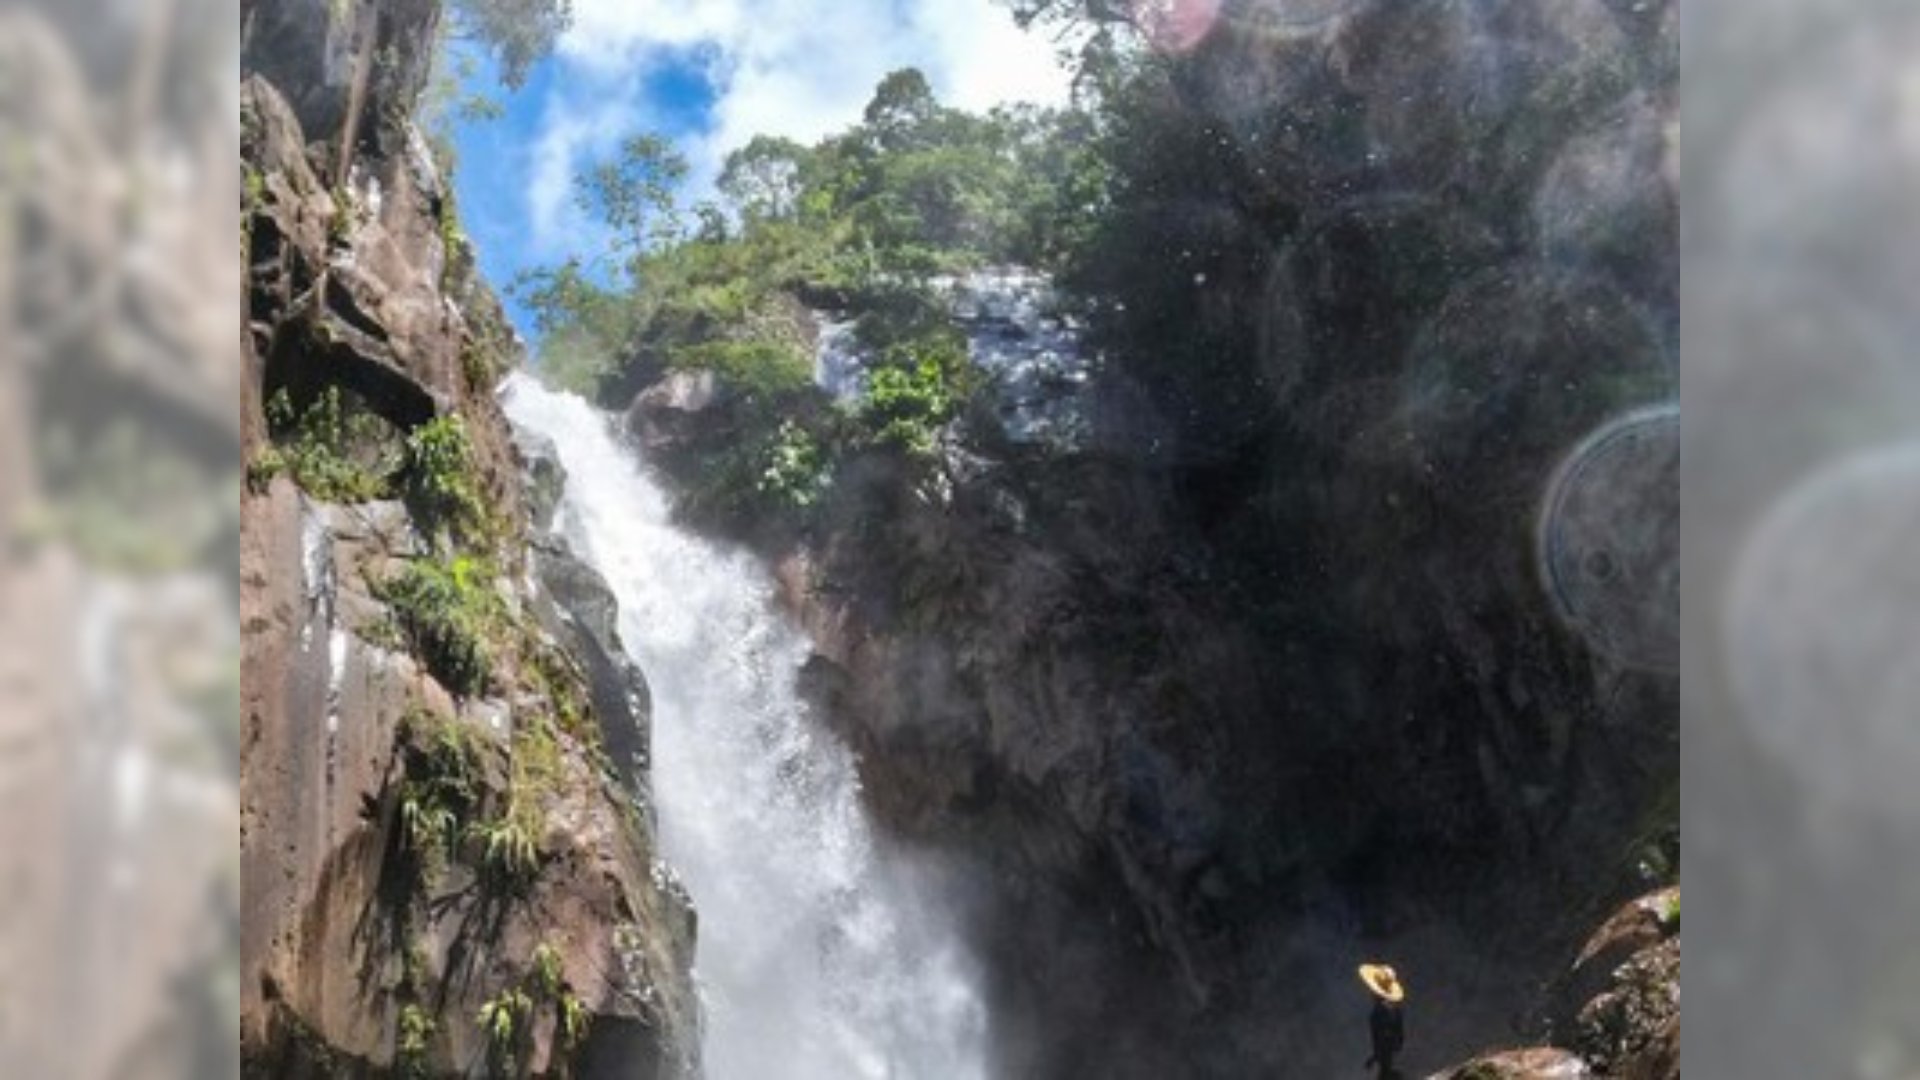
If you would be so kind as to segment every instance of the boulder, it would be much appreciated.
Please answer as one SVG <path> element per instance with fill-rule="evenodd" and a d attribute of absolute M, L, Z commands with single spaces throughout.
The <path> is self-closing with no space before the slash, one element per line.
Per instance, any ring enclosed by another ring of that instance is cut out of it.
<path fill-rule="evenodd" d="M 1596 1075 L 1586 1062 L 1570 1052 L 1551 1048 L 1531 1048 L 1497 1052 L 1479 1057 L 1465 1064 L 1433 1075 L 1429 1080 L 1585 1080 Z"/>

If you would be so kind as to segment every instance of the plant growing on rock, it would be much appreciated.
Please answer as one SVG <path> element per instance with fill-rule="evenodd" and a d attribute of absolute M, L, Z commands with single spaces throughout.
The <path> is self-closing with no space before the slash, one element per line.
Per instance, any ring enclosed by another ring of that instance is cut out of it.
<path fill-rule="evenodd" d="M 904 452 L 910 459 L 927 460 L 934 456 L 941 428 L 951 420 L 971 390 L 971 375 L 964 344 L 953 334 L 942 330 L 889 346 L 869 375 L 867 385 L 855 411 L 869 444 Z"/>
<path fill-rule="evenodd" d="M 759 493 L 790 509 L 804 510 L 816 504 L 830 486 L 832 473 L 831 463 L 825 450 L 811 432 L 791 418 L 781 422 L 766 445 L 761 472 L 755 487 Z"/>
<path fill-rule="evenodd" d="M 461 539 L 477 539 L 486 532 L 487 516 L 473 459 L 473 450 L 462 419 L 450 413 L 418 426 L 407 436 L 407 491 L 424 531 Z"/>
<path fill-rule="evenodd" d="M 532 1013 L 533 1001 L 518 985 L 505 988 L 482 1004 L 477 1014 L 477 1020 L 488 1040 L 490 1061 L 497 1067 L 512 1061 L 519 1041 L 526 1033 L 525 1022 Z"/>
<path fill-rule="evenodd" d="M 398 1074 L 410 1080 L 427 1077 L 428 1073 L 426 1058 L 431 1041 L 437 1030 L 437 1025 L 431 1014 L 418 1003 L 410 1002 L 401 1007 L 396 1025 L 395 1067 Z"/>
<path fill-rule="evenodd" d="M 457 721 L 436 716 L 422 709 L 411 709 L 402 719 L 403 738 L 407 741 L 406 776 L 401 785 L 399 810 L 403 841 L 424 872 L 431 873 L 452 851 L 463 821 L 478 804 L 481 796 L 481 750 L 469 728 Z"/>
<path fill-rule="evenodd" d="M 590 1016 L 583 1002 L 568 989 L 562 992 L 558 1000 L 558 1016 L 562 1045 L 570 1049 L 579 1046 L 584 1039 L 590 1022 Z"/>
<path fill-rule="evenodd" d="M 492 675 L 495 655 L 493 640 L 505 620 L 501 599 L 493 590 L 491 566 L 476 557 L 462 555 L 445 565 L 424 558 L 406 562 L 399 572 L 374 586 L 377 596 L 390 605 L 401 630 L 433 675 L 455 692 L 471 696 L 485 691 Z"/>
<path fill-rule="evenodd" d="M 544 940 L 533 951 L 528 979 L 535 1001 L 553 1004 L 561 1045 L 569 1049 L 578 1046 L 585 1036 L 590 1017 L 585 1005 L 565 983 L 563 962 L 559 950 Z"/>
<path fill-rule="evenodd" d="M 537 811 L 526 800 L 512 799 L 506 811 L 498 817 L 476 822 L 469 829 L 470 836 L 480 845 L 483 871 L 490 886 L 503 893 L 517 893 L 531 881 L 539 867 L 539 839 L 543 826 Z"/>
<path fill-rule="evenodd" d="M 320 393 L 303 409 L 296 407 L 287 389 L 276 392 L 265 407 L 268 431 L 274 444 L 248 465 L 248 483 L 258 491 L 283 471 L 314 498 L 336 502 L 360 502 L 388 497 L 391 489 L 390 477 L 395 465 L 392 426 L 350 401 L 332 385 Z"/>

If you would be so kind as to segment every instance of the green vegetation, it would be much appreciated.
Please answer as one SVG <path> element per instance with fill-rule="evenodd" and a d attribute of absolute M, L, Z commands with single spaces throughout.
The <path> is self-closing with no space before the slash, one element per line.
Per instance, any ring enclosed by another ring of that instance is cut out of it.
<path fill-rule="evenodd" d="M 396 1026 L 396 1040 L 395 1063 L 398 1075 L 409 1080 L 418 1080 L 429 1075 L 426 1058 L 431 1041 L 437 1031 L 437 1025 L 432 1015 L 417 1002 L 409 1002 L 401 1007 Z"/>
<path fill-rule="evenodd" d="M 402 745 L 407 746 L 406 775 L 399 789 L 399 812 L 405 846 L 425 875 L 431 877 L 455 852 L 463 824 L 482 802 L 484 774 L 482 748 L 473 731 L 462 723 L 416 708 L 404 715 L 401 724 Z"/>
<path fill-rule="evenodd" d="M 277 475 L 285 471 L 314 498 L 338 502 L 361 502 L 390 496 L 391 478 L 398 465 L 396 429 L 335 387 L 328 387 L 303 409 L 296 408 L 288 391 L 281 389 L 268 401 L 265 412 L 272 445 L 248 464 L 247 479 L 250 487 L 259 492 Z"/>
<path fill-rule="evenodd" d="M 685 208 L 677 200 L 688 166 L 669 143 L 653 135 L 633 137 L 584 176 L 578 198 L 617 238 L 601 260 L 570 262 L 529 274 L 517 284 L 543 334 L 542 368 L 577 390 L 609 389 L 627 382 L 612 358 L 627 357 L 643 374 L 670 366 L 677 351 L 686 361 L 713 359 L 714 352 L 687 352 L 722 342 L 751 346 L 786 345 L 769 315 L 781 296 L 840 301 L 861 311 L 920 290 L 928 275 L 1001 262 L 1056 266 L 1097 208 L 1101 176 L 1085 114 L 1024 108 L 973 116 L 939 104 L 919 72 L 906 68 L 882 80 L 859 125 L 808 148 L 787 139 L 760 137 L 729 155 L 716 185 L 725 205 Z M 757 347 L 734 353 L 766 360 L 774 352 Z"/>
<path fill-rule="evenodd" d="M 407 436 L 406 489 L 417 524 L 430 535 L 471 540 L 485 538 L 488 532 L 488 514 L 481 495 L 472 449 L 461 417 L 449 414 L 420 425 Z"/>
<path fill-rule="evenodd" d="M 941 105 L 918 70 L 890 73 L 877 88 L 857 125 L 808 147 L 784 138 L 758 137 L 729 155 L 716 185 L 722 204 L 686 207 L 679 198 L 688 167 L 669 143 L 655 136 L 634 137 L 584 175 L 578 200 L 615 237 L 605 252 L 524 275 L 516 285 L 541 334 L 540 368 L 550 382 L 619 405 L 669 370 L 713 371 L 729 394 L 726 446 L 704 452 L 690 470 L 689 507 L 721 520 L 802 519 L 822 500 L 849 454 L 888 454 L 917 469 L 933 463 L 941 434 L 978 387 L 964 345 L 931 287 L 931 277 L 1003 262 L 1057 268 L 1073 252 L 1100 208 L 1104 183 L 1092 122 L 1085 112 L 1019 108 L 975 116 Z M 831 409 L 812 385 L 813 332 L 807 307 L 836 307 L 858 317 L 858 341 L 873 357 L 866 397 L 845 409 Z"/>
<path fill-rule="evenodd" d="M 562 1046 L 570 1049 L 579 1046 L 585 1038 L 590 1022 L 590 1015 L 583 1002 L 569 990 L 563 990 L 558 998 L 557 1005 Z"/>
<path fill-rule="evenodd" d="M 867 389 L 856 409 L 862 435 L 870 444 L 894 448 L 917 460 L 929 460 L 936 454 L 938 433 L 955 414 L 975 383 L 963 340 L 949 330 L 911 338 L 886 347 L 869 371 Z"/>
<path fill-rule="evenodd" d="M 1677 888 L 1664 898 L 1659 916 L 1661 923 L 1665 926 L 1677 930 L 1681 921 L 1681 891 Z"/>
<path fill-rule="evenodd" d="M 499 892 L 514 893 L 529 884 L 539 867 L 539 836 L 544 822 L 535 803 L 516 794 L 510 795 L 507 810 L 498 817 L 479 821 L 470 826 L 470 835 L 479 844 L 486 878 Z"/>
<path fill-rule="evenodd" d="M 780 422 L 762 456 L 764 464 L 756 481 L 756 490 L 762 496 L 795 510 L 805 510 L 819 501 L 830 485 L 830 460 L 816 437 L 790 418 Z"/>
<path fill-rule="evenodd" d="M 551 52 L 559 37 L 572 23 L 573 13 L 572 0 L 452 0 L 450 11 L 453 32 L 457 38 L 477 44 L 491 54 L 497 65 L 500 80 L 508 89 L 517 89 L 523 84 L 533 65 Z"/>
<path fill-rule="evenodd" d="M 562 1049 L 576 1048 L 584 1038 L 591 1018 L 587 1008 L 565 981 L 562 955 L 551 943 L 543 941 L 536 945 L 523 975 L 483 1003 L 475 1018 L 488 1041 L 489 1063 L 496 1072 L 507 1071 L 516 1063 L 530 1036 L 533 1022 L 543 1009 L 550 1006 Z"/>
<path fill-rule="evenodd" d="M 495 1057 L 496 1063 L 511 1060 L 518 1040 L 526 1034 L 526 1020 L 530 1018 L 533 1008 L 533 1000 L 518 986 L 509 986 L 484 1002 L 477 1014 L 477 1020 L 489 1039 L 490 1054 Z"/>
<path fill-rule="evenodd" d="M 485 692 L 493 671 L 496 650 L 495 639 L 504 632 L 506 619 L 503 602 L 492 586 L 496 575 L 491 565 L 472 555 L 459 555 L 443 565 L 432 557 L 409 560 L 396 575 L 376 584 L 377 597 L 389 604 L 405 638 L 436 678 L 454 692 L 473 695 Z"/>

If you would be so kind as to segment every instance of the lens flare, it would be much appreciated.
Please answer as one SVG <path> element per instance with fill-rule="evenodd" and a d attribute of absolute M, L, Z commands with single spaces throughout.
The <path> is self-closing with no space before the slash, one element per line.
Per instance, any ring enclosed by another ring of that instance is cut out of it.
<path fill-rule="evenodd" d="M 1132 7 L 1133 22 L 1140 28 L 1154 48 L 1164 53 L 1181 54 L 1190 52 L 1201 44 L 1213 30 L 1219 19 L 1221 11 L 1221 0 L 1134 0 Z"/>

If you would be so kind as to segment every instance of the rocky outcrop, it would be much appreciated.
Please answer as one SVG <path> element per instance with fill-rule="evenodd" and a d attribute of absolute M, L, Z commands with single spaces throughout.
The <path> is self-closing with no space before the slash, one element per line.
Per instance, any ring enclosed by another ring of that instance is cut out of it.
<path fill-rule="evenodd" d="M 1680 890 L 1675 886 L 1626 903 L 1591 936 L 1543 1004 L 1553 1037 L 1567 1047 L 1534 1047 L 1490 1053 L 1436 1075 L 1433 1080 L 1556 1080 L 1584 1077 L 1608 1077 L 1623 1080 L 1677 1080 L 1680 1076 Z"/>
<path fill-rule="evenodd" d="M 1093 318 L 1111 382 L 1125 386 L 1129 429 L 1096 431 L 1078 454 L 963 440 L 932 473 L 870 455 L 842 467 L 817 525 L 782 552 L 786 598 L 818 643 L 809 683 L 859 754 L 868 798 L 896 828 L 980 859 L 995 915 L 981 917 L 1010 1073 L 1042 1075 L 1330 1075 L 1358 1064 L 1350 965 L 1369 954 L 1400 958 L 1419 995 L 1409 1060 L 1427 1069 L 1496 1041 L 1581 930 L 1567 913 L 1618 901 L 1673 871 L 1677 851 L 1676 5 L 1486 0 L 1437 6 L 1355 2 L 1316 22 L 1258 0 L 1231 9 L 1128 117 L 1144 141 L 1100 264 L 1069 284 L 1110 300 Z M 634 426 L 666 449 L 713 424 L 682 384 L 642 396 Z M 1657 1004 L 1629 994 L 1589 1018 L 1602 1027 Z"/>
<path fill-rule="evenodd" d="M 566 645 L 566 651 L 583 666 L 592 710 L 600 722 L 600 743 L 618 770 L 632 798 L 644 806 L 650 804 L 650 747 L 651 695 L 643 674 L 625 653 L 617 627 L 617 603 L 604 577 L 557 538 L 543 538 L 534 545 L 532 559 L 542 593 L 535 603 L 542 625 Z"/>
<path fill-rule="evenodd" d="M 695 925 L 689 901 L 656 854 L 646 778 L 648 709 L 645 682 L 620 650 L 607 589 L 554 538 L 544 536 L 562 479 L 520 451 L 491 392 L 518 349 L 463 240 L 446 181 L 410 118 L 440 13 L 437 0 L 246 5 L 242 156 L 248 484 L 242 507 L 242 1063 L 246 1076 L 461 1075 L 683 1076 L 697 1070 L 697 1005 L 689 976 Z"/>
<path fill-rule="evenodd" d="M 1487 1054 L 1437 1075 L 1433 1080 L 1587 1080 L 1595 1075 L 1585 1062 L 1571 1052 L 1550 1048 L 1532 1048 Z"/>

